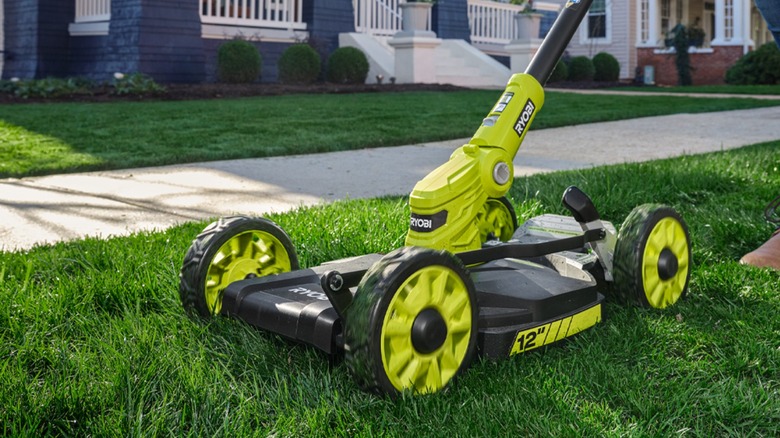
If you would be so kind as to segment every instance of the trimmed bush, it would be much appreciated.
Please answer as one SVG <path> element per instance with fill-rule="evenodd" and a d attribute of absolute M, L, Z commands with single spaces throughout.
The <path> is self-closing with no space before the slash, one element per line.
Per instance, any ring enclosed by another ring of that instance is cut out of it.
<path fill-rule="evenodd" d="M 744 85 L 765 84 L 769 85 L 780 84 L 780 51 L 774 42 L 770 42 L 763 45 L 756 50 L 748 53 L 738 60 L 726 73 L 726 82 L 735 85 Z"/>
<path fill-rule="evenodd" d="M 369 68 L 369 63 L 364 53 L 359 49 L 352 47 L 342 47 L 335 50 L 331 55 L 328 61 L 327 72 L 327 80 L 334 83 L 357 84 L 365 83 Z"/>
<path fill-rule="evenodd" d="M 306 44 L 294 44 L 286 49 L 278 61 L 279 79 L 281 82 L 289 84 L 308 84 L 316 81 L 319 76 L 321 69 L 321 60 L 319 55 L 314 48 Z"/>
<path fill-rule="evenodd" d="M 620 72 L 620 65 L 616 58 L 611 54 L 604 52 L 600 52 L 594 56 L 592 61 L 594 68 L 594 81 L 604 81 L 613 82 L 618 81 Z"/>
<path fill-rule="evenodd" d="M 565 81 L 568 77 L 568 69 L 567 65 L 563 60 L 559 60 L 549 78 L 548 81 L 550 83 Z"/>
<path fill-rule="evenodd" d="M 253 82 L 258 78 L 261 67 L 261 56 L 255 46 L 246 40 L 234 39 L 223 44 L 219 47 L 217 60 L 218 76 L 220 81 L 230 83 L 249 83 Z"/>
<path fill-rule="evenodd" d="M 592 81 L 595 74 L 595 69 L 592 61 L 587 56 L 577 56 L 572 58 L 568 65 L 569 75 L 568 79 L 572 81 Z"/>

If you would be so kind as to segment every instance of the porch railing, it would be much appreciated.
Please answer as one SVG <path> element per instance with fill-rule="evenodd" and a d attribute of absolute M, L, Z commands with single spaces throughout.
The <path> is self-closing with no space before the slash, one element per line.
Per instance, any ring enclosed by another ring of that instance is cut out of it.
<path fill-rule="evenodd" d="M 468 16 L 472 43 L 501 44 L 506 44 L 514 38 L 516 32 L 515 25 L 514 16 L 523 10 L 523 6 L 484 0 L 468 0 Z"/>
<path fill-rule="evenodd" d="M 399 6 L 404 0 L 353 0 L 355 24 L 356 32 L 369 34 L 382 37 L 390 37 L 401 30 L 401 12 Z"/>
<path fill-rule="evenodd" d="M 306 29 L 306 24 L 302 19 L 302 0 L 199 0 L 201 4 L 200 13 L 202 23 L 212 24 L 285 29 Z"/>
<path fill-rule="evenodd" d="M 74 22 L 79 23 L 97 22 L 104 21 L 109 21 L 111 16 L 111 0 L 75 0 L 75 17 Z"/>

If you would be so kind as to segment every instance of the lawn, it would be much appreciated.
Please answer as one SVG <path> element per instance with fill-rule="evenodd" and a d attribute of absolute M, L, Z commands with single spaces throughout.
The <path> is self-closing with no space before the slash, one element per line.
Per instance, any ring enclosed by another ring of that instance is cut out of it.
<path fill-rule="evenodd" d="M 509 195 L 521 219 L 545 212 L 563 213 L 559 197 L 566 186 L 574 183 L 591 195 L 602 216 L 618 225 L 636 204 L 659 202 L 675 206 L 688 222 L 692 236 L 694 262 L 688 298 L 664 311 L 640 310 L 609 301 L 605 322 L 565 342 L 499 362 L 478 361 L 444 393 L 391 401 L 363 392 L 355 386 L 343 362 L 228 319 L 202 320 L 189 318 L 182 310 L 177 297 L 178 272 L 186 247 L 205 223 L 190 223 L 169 230 L 106 240 L 90 239 L 13 253 L 0 253 L 0 398 L 0 434 L 14 436 L 68 435 L 85 436 L 572 436 L 780 436 L 780 273 L 738 265 L 738 258 L 765 240 L 772 230 L 763 220 L 762 209 L 780 188 L 780 141 L 719 153 L 518 178 Z M 272 216 L 292 236 L 305 266 L 345 256 L 393 249 L 402 243 L 409 213 L 405 197 L 340 202 Z"/>
<path fill-rule="evenodd" d="M 296 95 L 203 101 L 23 104 L 0 105 L 0 178 L 73 172 L 77 171 L 155 166 L 176 163 L 295 154 L 398 145 L 466 137 L 472 135 L 485 115 L 500 95 L 498 91 L 465 90 L 450 92 L 415 92 L 331 95 Z M 534 122 L 533 129 L 666 114 L 704 112 L 780 105 L 780 100 L 730 99 L 705 99 L 659 96 L 588 96 L 550 92 L 544 108 Z"/>

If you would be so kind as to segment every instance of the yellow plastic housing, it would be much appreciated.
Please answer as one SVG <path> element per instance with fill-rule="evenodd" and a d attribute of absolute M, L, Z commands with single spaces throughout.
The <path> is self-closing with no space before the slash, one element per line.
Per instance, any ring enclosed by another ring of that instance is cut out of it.
<path fill-rule="evenodd" d="M 498 198 L 505 195 L 511 186 L 514 174 L 512 162 L 533 120 L 545 101 L 543 88 L 535 78 L 526 74 L 515 74 L 510 79 L 504 92 L 467 145 L 458 148 L 447 161 L 416 184 L 410 196 L 410 204 L 413 217 L 428 217 L 446 212 L 446 222 L 432 230 L 417 230 L 410 228 L 405 245 L 447 250 L 454 253 L 481 248 L 482 242 L 478 217 L 489 198 Z"/>

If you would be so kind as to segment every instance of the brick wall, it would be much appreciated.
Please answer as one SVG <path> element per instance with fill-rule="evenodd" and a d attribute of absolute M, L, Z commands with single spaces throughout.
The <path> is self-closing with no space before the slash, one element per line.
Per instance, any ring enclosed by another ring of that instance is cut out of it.
<path fill-rule="evenodd" d="M 34 77 L 37 69 L 38 55 L 36 48 L 38 43 L 38 3 L 19 0 L 7 0 L 4 2 L 5 60 L 3 74 L 4 78 L 18 77 L 23 78 L 30 78 Z"/>
<path fill-rule="evenodd" d="M 432 30 L 436 33 L 438 38 L 447 39 L 461 39 L 470 42 L 470 35 L 468 19 L 467 15 L 468 11 L 467 0 L 448 0 L 435 3 L 432 12 Z"/>
<path fill-rule="evenodd" d="M 198 2 L 191 0 L 141 0 L 141 14 L 138 31 L 138 39 L 139 71 L 148 74 L 161 82 L 199 82 L 205 80 L 205 61 Z"/>
<path fill-rule="evenodd" d="M 741 46 L 715 46 L 712 53 L 690 53 L 690 60 L 692 68 L 692 79 L 694 85 L 715 85 L 725 83 L 725 73 L 743 54 Z M 639 48 L 638 53 L 638 66 L 642 69 L 649 64 L 655 68 L 655 82 L 659 85 L 678 85 L 678 80 L 674 54 L 656 54 L 652 48 Z"/>

